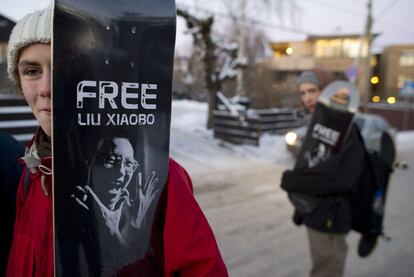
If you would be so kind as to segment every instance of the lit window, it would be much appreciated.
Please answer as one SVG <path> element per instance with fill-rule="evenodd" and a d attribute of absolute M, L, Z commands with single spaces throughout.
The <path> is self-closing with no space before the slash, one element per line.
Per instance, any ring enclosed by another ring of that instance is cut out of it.
<path fill-rule="evenodd" d="M 281 57 L 281 52 L 279 51 L 275 51 L 273 54 L 274 58 L 277 59 Z"/>
<path fill-rule="evenodd" d="M 414 51 L 403 51 L 400 56 L 399 62 L 400 66 L 404 66 L 405 67 L 410 66 L 414 66 Z"/>
<path fill-rule="evenodd" d="M 371 56 L 370 66 L 371 65 L 373 67 L 377 66 L 378 62 L 376 57 L 375 56 Z"/>
<path fill-rule="evenodd" d="M 341 57 L 341 40 L 339 39 L 334 39 L 330 40 L 324 39 L 320 39 L 322 40 L 317 40 L 315 44 L 315 53 L 316 57 L 321 58 Z"/>
<path fill-rule="evenodd" d="M 343 56 L 349 58 L 354 58 L 358 57 L 360 51 L 361 45 L 361 40 L 359 39 L 354 39 L 348 38 L 350 39 L 344 39 L 342 43 Z M 367 55 L 367 44 L 365 40 L 362 46 L 361 53 L 362 57 L 366 57 Z"/>

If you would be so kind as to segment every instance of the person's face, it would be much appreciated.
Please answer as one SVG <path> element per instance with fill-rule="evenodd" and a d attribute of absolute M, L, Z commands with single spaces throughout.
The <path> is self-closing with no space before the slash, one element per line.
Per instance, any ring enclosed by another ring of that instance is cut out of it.
<path fill-rule="evenodd" d="M 21 89 L 26 100 L 31 108 L 34 115 L 39 123 L 40 126 L 47 135 L 51 137 L 51 49 L 50 44 L 37 43 L 29 46 L 23 49 L 20 54 L 17 65 L 18 69 L 18 73 L 20 80 Z"/>
<path fill-rule="evenodd" d="M 93 189 L 105 206 L 112 208 L 118 198 L 117 198 L 128 185 L 138 164 L 134 157 L 134 151 L 132 146 L 128 139 L 124 138 L 116 137 L 115 138 L 105 141 L 99 150 L 93 167 Z"/>
<path fill-rule="evenodd" d="M 300 97 L 301 101 L 306 108 L 311 112 L 313 113 L 315 109 L 317 101 L 321 93 L 317 85 L 310 83 L 306 82 L 299 85 L 299 89 Z"/>

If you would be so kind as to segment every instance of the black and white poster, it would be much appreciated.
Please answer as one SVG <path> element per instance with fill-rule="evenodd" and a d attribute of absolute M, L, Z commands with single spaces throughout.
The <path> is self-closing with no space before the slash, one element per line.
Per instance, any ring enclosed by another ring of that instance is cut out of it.
<path fill-rule="evenodd" d="M 175 4 L 173 0 L 140 0 L 136 1 L 90 0 L 56 0 L 54 8 L 53 36 L 53 129 L 54 185 L 55 263 L 56 276 L 110 276 L 128 270 L 138 276 L 157 276 L 162 274 L 162 239 L 165 208 L 164 192 L 168 171 L 170 117 L 172 90 L 171 86 L 175 37 Z"/>
<path fill-rule="evenodd" d="M 330 84 L 321 92 L 310 122 L 302 145 L 293 170 L 306 170 L 318 166 L 323 166 L 323 162 L 328 160 L 337 153 L 338 153 L 346 140 L 351 128 L 354 115 L 359 105 L 359 94 L 354 84 L 346 81 L 335 81 Z M 320 196 L 289 192 L 288 197 L 295 207 L 300 213 L 307 214 L 312 212 L 319 204 L 320 200 Z"/>
<path fill-rule="evenodd" d="M 338 152 L 346 139 L 351 127 L 354 115 L 359 105 L 359 94 L 356 88 L 352 83 L 345 81 L 335 81 L 327 86 L 321 93 L 319 98 L 300 151 L 295 166 L 296 169 L 303 168 L 311 168 L 328 159 L 333 155 Z"/>
<path fill-rule="evenodd" d="M 347 133 L 353 118 L 353 113 L 346 112 L 338 110 L 333 110 L 318 102 L 301 149 L 298 156 L 295 167 L 298 168 L 310 168 L 330 158 L 335 153 L 338 151 Z"/>

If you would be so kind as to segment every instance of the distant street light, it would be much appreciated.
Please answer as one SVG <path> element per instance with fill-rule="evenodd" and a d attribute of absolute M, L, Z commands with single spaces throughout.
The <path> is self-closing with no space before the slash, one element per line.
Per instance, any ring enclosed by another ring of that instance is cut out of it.
<path fill-rule="evenodd" d="M 377 103 L 379 103 L 381 100 L 380 96 L 373 96 L 372 98 L 372 102 Z"/>
<path fill-rule="evenodd" d="M 392 96 L 387 98 L 387 103 L 391 104 L 395 104 L 397 101 L 395 97 Z"/>
<path fill-rule="evenodd" d="M 291 55 L 293 52 L 293 48 L 289 47 L 286 49 L 286 54 L 289 55 Z"/>
<path fill-rule="evenodd" d="M 372 82 L 370 83 L 374 85 L 379 83 L 379 77 L 377 76 L 372 76 L 374 77 L 371 77 L 370 81 Z"/>

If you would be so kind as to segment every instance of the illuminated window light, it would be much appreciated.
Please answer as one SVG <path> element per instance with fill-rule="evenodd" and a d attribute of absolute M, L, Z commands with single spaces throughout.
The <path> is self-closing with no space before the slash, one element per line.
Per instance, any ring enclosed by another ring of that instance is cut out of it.
<path fill-rule="evenodd" d="M 276 51 L 275 53 L 274 51 L 274 58 L 277 59 L 281 57 L 281 52 L 280 51 Z"/>
<path fill-rule="evenodd" d="M 379 103 L 381 100 L 380 96 L 373 96 L 372 98 L 372 102 L 377 103 Z"/>
<path fill-rule="evenodd" d="M 376 56 L 372 56 L 370 63 L 371 66 L 373 67 L 377 65 L 378 63 L 377 59 L 374 57 Z"/>
<path fill-rule="evenodd" d="M 293 52 L 293 48 L 289 47 L 286 49 L 286 54 L 291 55 Z"/>
<path fill-rule="evenodd" d="M 395 97 L 392 96 L 387 98 L 387 102 L 390 104 L 395 104 L 397 101 Z"/>
<path fill-rule="evenodd" d="M 379 83 L 379 77 L 378 76 L 374 76 L 370 79 L 371 83 L 372 84 L 374 85 Z"/>

